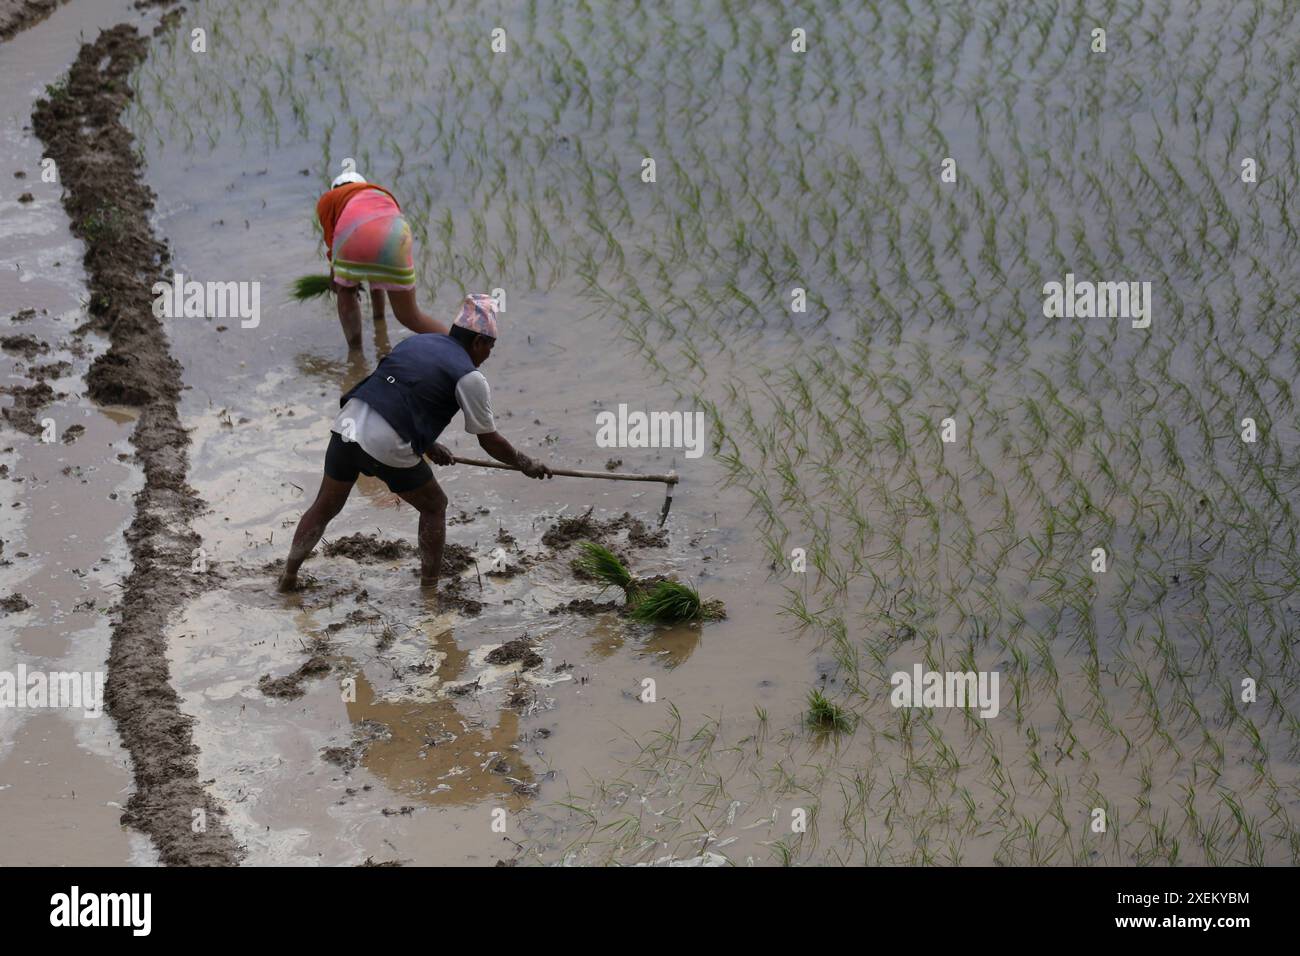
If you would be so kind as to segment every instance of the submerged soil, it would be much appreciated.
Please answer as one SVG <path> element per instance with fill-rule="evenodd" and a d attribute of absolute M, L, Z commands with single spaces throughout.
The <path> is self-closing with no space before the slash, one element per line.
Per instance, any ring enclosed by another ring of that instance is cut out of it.
<path fill-rule="evenodd" d="M 106 705 L 132 758 L 135 786 L 121 820 L 151 836 L 164 863 L 176 865 L 229 865 L 239 860 L 240 850 L 222 821 L 223 810 L 198 783 L 190 718 L 181 713 L 170 680 L 164 631 L 169 617 L 204 586 L 201 578 L 191 572 L 191 555 L 201 543 L 190 522 L 203 505 L 187 482 L 189 437 L 177 414 L 182 369 L 170 355 L 165 330 L 153 313 L 151 286 L 166 279 L 167 247 L 153 235 L 149 220 L 154 195 L 141 181 L 134 140 L 120 119 L 132 96 L 129 75 L 144 58 L 150 41 L 125 23 L 103 32 L 94 42 L 83 45 L 64 83 L 36 105 L 32 127 L 58 165 L 73 233 L 85 243 L 91 319 L 87 326 L 108 335 L 109 349 L 96 358 L 86 378 L 89 397 L 100 403 L 137 407 L 140 414 L 131 440 L 146 481 L 137 497 L 135 516 L 126 534 L 134 567 L 124 586 L 111 637 L 105 693 Z M 208 824 L 202 832 L 192 830 L 192 810 L 204 807 Z M 24 395 L 28 408 L 45 393 Z M 173 10 L 154 33 L 175 22 Z"/>

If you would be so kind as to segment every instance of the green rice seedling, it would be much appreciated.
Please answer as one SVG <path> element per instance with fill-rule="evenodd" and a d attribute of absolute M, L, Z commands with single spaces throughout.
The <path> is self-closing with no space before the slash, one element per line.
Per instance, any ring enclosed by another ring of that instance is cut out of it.
<path fill-rule="evenodd" d="M 808 702 L 807 723 L 817 729 L 836 732 L 847 731 L 853 729 L 854 721 L 849 713 L 827 698 L 817 688 L 809 691 Z"/>
<path fill-rule="evenodd" d="M 331 280 L 328 275 L 316 274 L 299 276 L 293 283 L 291 289 L 291 295 L 297 301 L 302 302 L 325 295 L 331 290 Z"/>
<path fill-rule="evenodd" d="M 605 588 L 616 586 L 620 588 L 630 597 L 636 589 L 636 581 L 628 570 L 611 550 L 597 543 L 589 541 L 581 541 L 578 546 L 582 556 L 573 560 L 573 567 L 602 582 Z"/>
<path fill-rule="evenodd" d="M 658 583 L 647 593 L 637 599 L 630 612 L 633 619 L 645 623 L 683 623 L 691 621 L 717 620 L 725 616 L 725 610 L 720 602 L 702 600 L 696 589 L 680 582 L 664 580 Z"/>

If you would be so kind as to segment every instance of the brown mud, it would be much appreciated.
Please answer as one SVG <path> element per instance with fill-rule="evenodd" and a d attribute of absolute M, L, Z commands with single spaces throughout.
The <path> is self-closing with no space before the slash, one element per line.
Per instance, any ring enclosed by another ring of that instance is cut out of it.
<path fill-rule="evenodd" d="M 6 352 L 19 355 L 29 360 L 38 354 L 43 354 L 49 352 L 49 346 L 32 335 L 24 333 L 0 337 L 0 349 Z"/>
<path fill-rule="evenodd" d="M 0 600 L 0 613 L 8 614 L 13 613 L 19 613 L 28 609 L 33 606 L 24 595 L 16 592 Z"/>
<path fill-rule="evenodd" d="M 444 584 L 438 595 L 440 605 L 445 608 L 457 610 L 466 615 L 472 617 L 481 613 L 486 604 L 470 595 L 468 582 L 464 579 L 456 577 Z M 448 564 L 444 556 L 444 574 Z"/>
<path fill-rule="evenodd" d="M 414 555 L 417 549 L 403 540 L 383 540 L 368 534 L 357 533 L 336 539 L 323 547 L 324 555 L 328 557 L 346 557 L 359 562 L 372 562 L 396 560 Z"/>
<path fill-rule="evenodd" d="M 565 604 L 554 607 L 549 611 L 549 615 L 572 614 L 586 616 L 608 613 L 623 614 L 626 606 L 619 602 L 597 602 L 588 598 L 572 599 Z"/>
<path fill-rule="evenodd" d="M 621 531 L 626 530 L 628 544 L 634 547 L 666 547 L 668 543 L 667 530 L 652 530 L 640 519 L 627 512 L 612 520 L 604 521 L 592 517 L 592 508 L 581 515 L 560 519 L 543 534 L 541 543 L 559 551 L 585 539 L 599 543 Z"/>
<path fill-rule="evenodd" d="M 354 533 L 336 539 L 325 544 L 322 549 L 323 555 L 328 558 L 344 557 L 362 563 L 378 563 L 414 558 L 418 553 L 417 547 L 401 539 L 387 540 L 365 533 Z M 447 576 L 460 575 L 475 564 L 474 553 L 464 545 L 448 542 L 444 548 L 440 574 Z M 273 570 L 283 562 L 272 562 L 265 570 Z"/>
<path fill-rule="evenodd" d="M 121 821 L 151 836 L 165 865 L 231 865 L 242 853 L 222 820 L 224 812 L 198 781 L 190 718 L 179 711 L 179 699 L 170 682 L 165 632 L 169 617 L 204 587 L 191 568 L 192 553 L 201 544 L 190 523 L 204 506 L 187 482 L 189 437 L 177 414 L 182 369 L 170 354 L 164 329 L 152 310 L 152 284 L 166 280 L 167 247 L 153 235 L 149 220 L 155 197 L 143 183 L 134 140 L 120 119 L 132 96 L 128 78 L 147 53 L 149 39 L 124 23 L 83 45 L 66 78 L 35 106 L 32 127 L 58 165 L 64 190 L 62 200 L 74 234 L 85 243 L 91 319 L 81 331 L 105 332 L 111 345 L 95 359 L 86 377 L 88 396 L 101 404 L 133 406 L 140 412 L 131 440 L 146 478 L 126 537 L 134 566 L 116 606 L 104 699 L 132 759 L 135 787 Z M 195 808 L 205 809 L 207 829 L 195 833 L 191 825 Z M 171 10 L 154 33 L 172 26 L 180 11 Z"/>
<path fill-rule="evenodd" d="M 32 26 L 49 16 L 60 5 L 68 0 L 0 0 L 0 41 L 7 40 L 19 32 Z"/>
<path fill-rule="evenodd" d="M 0 388 L 0 392 L 8 394 L 12 397 L 12 405 L 0 409 L 0 413 L 8 424 L 17 430 L 28 435 L 40 435 L 41 429 L 37 420 L 37 413 L 43 408 L 60 397 L 45 381 L 41 380 L 30 386 L 8 386 Z"/>
<path fill-rule="evenodd" d="M 523 670 L 533 669 L 542 665 L 543 659 L 533 648 L 533 644 L 525 637 L 505 643 L 489 652 L 486 657 L 486 661 L 491 664 L 502 665 L 519 662 Z"/>
<path fill-rule="evenodd" d="M 305 693 L 303 686 L 304 681 L 322 677 L 331 672 L 330 661 L 323 656 L 318 654 L 313 656 L 290 674 L 279 678 L 272 678 L 270 674 L 264 675 L 259 681 L 258 687 L 267 696 L 291 699 L 302 697 Z"/>

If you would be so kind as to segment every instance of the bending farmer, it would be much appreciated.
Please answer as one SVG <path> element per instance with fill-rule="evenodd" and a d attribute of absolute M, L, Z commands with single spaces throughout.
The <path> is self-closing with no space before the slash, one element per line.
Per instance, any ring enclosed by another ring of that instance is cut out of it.
<path fill-rule="evenodd" d="M 332 288 L 337 294 L 338 314 L 350 351 L 362 348 L 362 325 L 358 286 L 363 280 L 369 284 L 373 318 L 377 322 L 384 321 L 385 291 L 400 323 L 418 333 L 447 333 L 447 326 L 419 310 L 416 300 L 412 232 L 393 195 L 385 188 L 369 183 L 355 171 L 346 171 L 333 180 L 332 187 L 318 200 L 317 211 L 331 265 Z"/>
<path fill-rule="evenodd" d="M 518 467 L 530 478 L 551 478 L 551 472 L 544 464 L 516 451 L 496 429 L 491 407 L 488 383 L 478 368 L 490 355 L 497 337 L 496 308 L 491 296 L 479 293 L 467 295 L 449 334 L 419 334 L 403 340 L 383 359 L 373 373 L 342 397 L 324 462 L 324 474 L 318 495 L 297 526 L 279 589 L 286 591 L 297 588 L 297 572 L 332 520 L 342 509 L 359 474 L 375 476 L 418 511 L 422 586 L 437 586 L 445 540 L 446 497 L 422 455 L 441 465 L 453 464 L 452 454 L 436 440 L 458 410 L 463 412 L 466 431 L 477 436 L 481 447 L 496 460 Z"/>

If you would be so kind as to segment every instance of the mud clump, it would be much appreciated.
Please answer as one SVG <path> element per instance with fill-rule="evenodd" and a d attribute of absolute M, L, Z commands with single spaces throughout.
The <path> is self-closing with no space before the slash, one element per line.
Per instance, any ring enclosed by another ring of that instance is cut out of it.
<path fill-rule="evenodd" d="M 33 606 L 21 593 L 13 592 L 8 596 L 0 600 L 0 611 L 5 614 L 18 613 L 27 610 Z"/>
<path fill-rule="evenodd" d="M 553 616 L 566 613 L 570 613 L 582 616 L 592 616 L 605 613 L 611 613 L 622 614 L 626 609 L 625 605 L 613 601 L 607 602 L 597 602 L 587 598 L 572 600 L 565 604 L 551 609 L 548 613 Z"/>
<path fill-rule="evenodd" d="M 519 710 L 525 710 L 532 706 L 536 699 L 532 691 L 524 687 L 516 687 L 508 696 L 506 702 L 506 706 L 512 709 Z"/>
<path fill-rule="evenodd" d="M 504 644 L 488 653 L 486 657 L 487 664 L 503 665 L 520 662 L 522 671 L 542 666 L 543 658 L 533 649 L 533 645 L 525 638 L 520 638 Z"/>
<path fill-rule="evenodd" d="M 259 689 L 267 696 L 285 699 L 295 699 L 303 696 L 306 690 L 301 686 L 306 680 L 321 677 L 329 673 L 331 669 L 330 661 L 319 655 L 315 655 L 289 675 L 273 679 L 269 674 L 263 675 L 258 684 Z"/>
<path fill-rule="evenodd" d="M 376 612 L 357 609 L 348 613 L 343 621 L 334 622 L 324 627 L 324 634 L 330 635 L 351 627 L 362 627 L 382 620 L 382 615 Z"/>
<path fill-rule="evenodd" d="M 476 616 L 483 610 L 484 604 L 468 595 L 465 580 L 456 578 L 446 583 L 438 595 L 439 603 L 446 607 L 456 609 L 469 616 Z"/>
<path fill-rule="evenodd" d="M 475 559 L 472 551 L 467 546 L 451 543 L 447 543 L 444 548 L 440 575 L 459 575 L 475 564 Z"/>
<path fill-rule="evenodd" d="M 561 550 L 583 540 L 600 542 L 620 531 L 627 531 L 629 544 L 634 547 L 664 547 L 669 543 L 666 530 L 653 531 L 644 522 L 627 512 L 615 519 L 603 521 L 591 517 L 594 508 L 589 508 L 583 515 L 561 519 L 542 535 L 542 544 L 556 550 Z"/>
<path fill-rule="evenodd" d="M 403 540 L 382 540 L 372 535 L 357 533 L 340 538 L 326 545 L 323 553 L 330 557 L 346 557 L 362 563 L 396 560 L 413 556 L 416 552 L 413 546 Z"/>
<path fill-rule="evenodd" d="M 558 550 L 568 547 L 580 540 L 597 540 L 607 532 L 601 522 L 591 517 L 593 509 L 589 509 L 581 516 L 563 518 L 550 527 L 543 535 L 541 541 L 545 546 Z"/>
<path fill-rule="evenodd" d="M 360 722 L 353 728 L 352 740 L 349 746 L 343 747 L 339 746 L 324 748 L 320 753 L 322 759 L 339 767 L 345 772 L 349 772 L 359 765 L 370 745 L 376 741 L 391 739 L 392 733 L 386 725 L 378 721 L 368 719 Z"/>
<path fill-rule="evenodd" d="M 131 438 L 145 484 L 135 497 L 135 517 L 125 533 L 133 568 L 124 583 L 109 646 L 105 703 L 131 759 L 135 787 L 120 820 L 151 837 L 164 865 L 235 865 L 243 854 L 223 820 L 225 812 L 199 781 L 190 718 L 181 712 L 179 697 L 170 683 L 166 634 L 172 618 L 201 587 L 190 572 L 191 554 L 202 543 L 191 524 L 204 505 L 187 483 L 189 435 L 177 415 L 183 370 L 170 354 L 166 331 L 153 312 L 153 284 L 167 281 L 168 248 L 153 235 L 150 220 L 155 198 L 143 181 L 135 141 L 120 118 L 132 99 L 131 74 L 146 56 L 149 41 L 130 24 L 119 24 L 82 45 L 65 81 L 52 86 L 33 111 L 33 130 L 60 171 L 63 204 L 75 235 L 84 242 L 90 319 L 77 333 L 93 330 L 108 334 L 109 349 L 94 360 L 86 378 L 88 395 L 94 401 L 138 406 L 140 410 Z M 208 824 L 202 832 L 192 830 L 193 808 L 204 808 Z M 175 28 L 174 9 L 163 20 Z"/>
<path fill-rule="evenodd" d="M 29 435 L 40 435 L 42 430 L 37 419 L 37 413 L 57 397 L 53 389 L 43 381 L 39 381 L 32 386 L 16 386 L 0 388 L 0 392 L 10 394 L 13 398 L 13 404 L 0 410 L 0 415 L 12 426 L 19 431 Z"/>
<path fill-rule="evenodd" d="M 666 530 L 652 530 L 642 521 L 625 512 L 619 520 L 628 531 L 628 540 L 630 545 L 638 548 L 657 547 L 666 547 L 668 543 L 668 535 Z"/>
<path fill-rule="evenodd" d="M 59 378 L 71 372 L 73 366 L 65 360 L 60 360 L 49 364 L 38 366 L 33 366 L 28 374 L 34 379 L 41 380 L 48 378 Z"/>
<path fill-rule="evenodd" d="M 0 40 L 8 40 L 19 32 L 32 26 L 49 16 L 58 5 L 67 0 L 0 0 Z"/>
<path fill-rule="evenodd" d="M 356 755 L 351 747 L 332 747 L 321 750 L 321 756 L 325 761 L 339 766 L 345 770 L 349 770 L 355 767 L 357 763 Z"/>
<path fill-rule="evenodd" d="M 490 515 L 490 510 L 484 507 L 477 507 L 472 515 L 462 509 L 455 517 L 448 519 L 447 525 L 461 525 L 471 523 L 479 517 Z"/>
<path fill-rule="evenodd" d="M 8 353 L 17 354 L 29 360 L 39 354 L 43 354 L 49 352 L 49 346 L 30 334 L 14 334 L 0 337 L 0 349 Z"/>
<path fill-rule="evenodd" d="M 460 575 L 474 566 L 474 553 L 463 545 L 446 544 L 442 550 L 442 566 L 438 571 L 439 578 L 459 579 Z M 413 568 L 411 574 L 420 574 L 420 568 Z"/>

